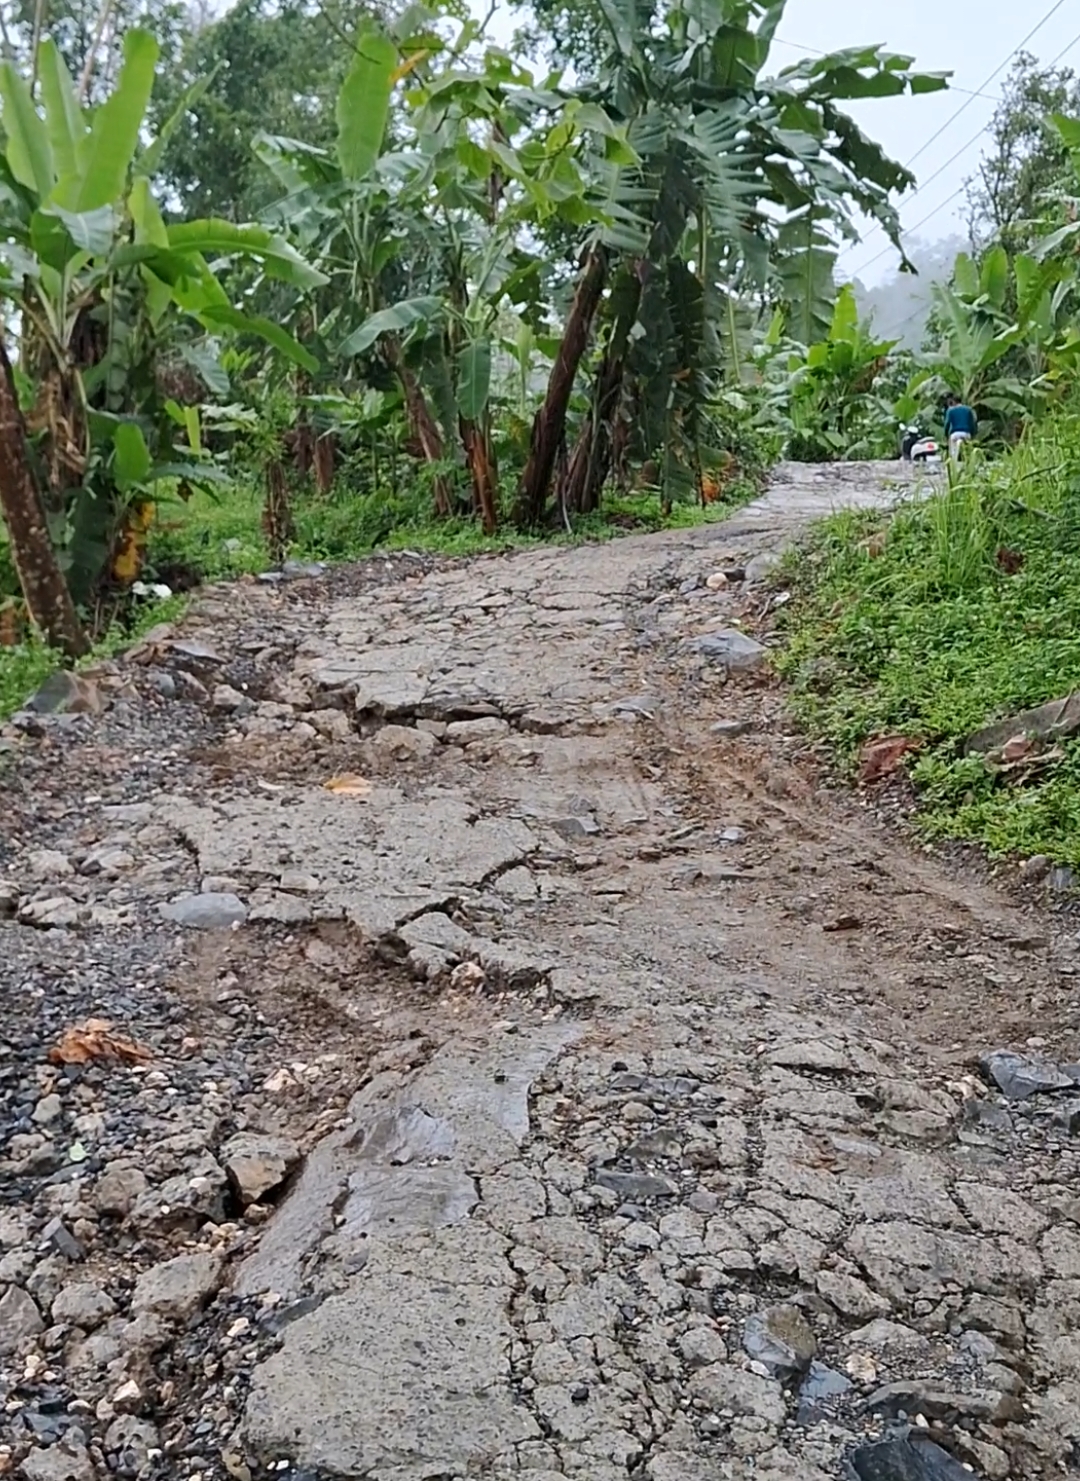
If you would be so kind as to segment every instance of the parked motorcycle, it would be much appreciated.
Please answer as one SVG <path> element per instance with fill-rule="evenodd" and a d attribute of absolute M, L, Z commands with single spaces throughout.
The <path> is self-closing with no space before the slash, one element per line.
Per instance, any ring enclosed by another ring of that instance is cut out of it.
<path fill-rule="evenodd" d="M 902 428 L 900 452 L 901 460 L 916 463 L 941 463 L 941 446 L 935 438 L 925 435 L 917 425 L 912 424 Z"/>

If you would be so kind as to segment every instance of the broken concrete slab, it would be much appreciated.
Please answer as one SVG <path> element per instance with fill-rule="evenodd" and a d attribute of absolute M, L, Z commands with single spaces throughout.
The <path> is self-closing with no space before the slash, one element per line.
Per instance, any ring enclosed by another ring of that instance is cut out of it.
<path fill-rule="evenodd" d="M 335 1476 L 388 1475 L 417 1477 L 447 1470 L 457 1475 L 477 1475 L 502 1464 L 511 1469 L 521 1443 L 540 1438 L 541 1431 L 511 1387 L 510 1349 L 515 1336 L 505 1310 L 513 1273 L 504 1266 L 505 1285 L 474 1281 L 466 1265 L 452 1282 L 432 1280 L 423 1269 L 357 1282 L 287 1328 L 281 1349 L 255 1371 L 244 1417 L 244 1431 L 250 1452 L 269 1464 L 288 1454 L 297 1464 Z"/>
<path fill-rule="evenodd" d="M 961 745 L 965 754 L 984 754 L 999 749 L 1015 736 L 1025 736 L 1045 740 L 1061 739 L 1080 732 L 1080 691 L 1074 691 L 1069 694 L 1035 707 L 1018 712 L 1004 719 L 990 723 L 968 736 Z"/>
<path fill-rule="evenodd" d="M 320 883 L 307 897 L 313 919 L 348 918 L 368 940 L 377 940 L 424 910 L 434 910 L 483 884 L 489 877 L 527 859 L 540 845 L 529 827 L 513 818 L 479 816 L 464 796 L 435 789 L 416 799 L 389 788 L 377 791 L 362 809 L 321 789 L 306 791 L 286 800 L 252 797 L 209 805 L 181 797 L 164 797 L 158 813 L 196 850 L 203 875 L 278 880 L 284 866 L 300 869 Z"/>
<path fill-rule="evenodd" d="M 525 1036 L 504 1036 L 492 1043 L 466 1040 L 448 1045 L 411 1076 L 386 1075 L 366 1086 L 349 1106 L 352 1126 L 325 1139 L 315 1150 L 253 1255 L 241 1267 L 236 1288 L 245 1295 L 274 1290 L 286 1295 L 299 1294 L 303 1271 L 311 1258 L 334 1237 L 333 1258 L 346 1269 L 361 1251 L 365 1254 L 381 1241 L 393 1242 L 420 1230 L 435 1230 L 465 1218 L 477 1200 L 475 1177 L 509 1162 L 530 1130 L 529 1091 L 534 1080 L 578 1032 L 570 1025 L 554 1024 Z"/>

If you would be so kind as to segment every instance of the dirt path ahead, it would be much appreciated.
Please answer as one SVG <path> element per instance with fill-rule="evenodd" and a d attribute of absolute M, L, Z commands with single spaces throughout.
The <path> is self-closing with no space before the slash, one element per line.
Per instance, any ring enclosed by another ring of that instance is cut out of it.
<path fill-rule="evenodd" d="M 806 518 L 837 502 L 882 502 L 896 468 L 781 469 L 768 496 L 723 527 L 429 569 L 407 556 L 314 582 L 210 591 L 188 622 L 97 682 L 110 707 L 91 718 L 21 722 L 7 765 L 7 1054 L 0 1065 L 8 1124 L 0 1214 L 0 1359 L 9 1391 L 7 1455 L 31 1481 L 138 1477 L 412 1481 L 483 1476 L 668 1481 L 1057 1477 L 1080 1469 L 1080 1201 L 1076 1189 L 1080 1078 L 1076 1037 L 1075 940 L 899 843 L 849 798 L 824 791 L 784 716 L 758 646 L 732 623 L 758 600 L 757 576 Z M 63 1035 L 91 1015 L 111 1021 L 151 1055 L 107 1060 L 105 1030 Z M 1030 1062 L 994 1062 L 1011 1100 L 972 1072 L 978 1054 L 1008 1047 Z"/>

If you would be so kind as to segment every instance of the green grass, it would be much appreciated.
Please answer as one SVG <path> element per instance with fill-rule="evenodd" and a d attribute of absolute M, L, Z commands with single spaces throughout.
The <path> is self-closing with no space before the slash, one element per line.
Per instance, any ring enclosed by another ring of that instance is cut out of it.
<path fill-rule="evenodd" d="M 412 549 L 456 556 L 496 552 L 542 544 L 567 544 L 719 520 L 756 494 L 756 486 L 749 479 L 732 488 L 726 501 L 703 508 L 692 504 L 677 504 L 665 518 L 657 495 L 609 496 L 601 513 L 575 521 L 572 534 L 557 529 L 540 536 L 518 534 L 509 524 L 494 537 L 485 537 L 472 519 L 433 520 L 427 495 L 418 490 L 407 497 L 359 493 L 340 485 L 324 497 L 308 494 L 297 496 L 292 509 L 297 532 L 289 556 L 302 561 L 344 561 L 361 559 L 376 550 Z M 196 493 L 187 504 L 173 503 L 164 508 L 150 545 L 150 565 L 167 578 L 170 567 L 179 564 L 195 571 L 205 580 L 224 579 L 267 569 L 270 559 L 261 529 L 262 493 L 255 485 L 238 485 L 217 501 Z"/>
<path fill-rule="evenodd" d="M 304 562 L 358 560 L 377 550 L 409 549 L 457 556 L 504 551 L 542 544 L 567 544 L 719 520 L 756 494 L 756 485 L 750 479 L 732 488 L 725 503 L 707 506 L 676 505 L 666 518 L 655 495 L 609 498 L 601 514 L 577 522 L 572 535 L 556 530 L 546 537 L 517 535 L 511 528 L 490 539 L 483 536 L 472 519 L 432 520 L 429 497 L 419 485 L 406 496 L 362 495 L 342 484 L 323 497 L 300 495 L 293 502 L 296 537 L 289 556 Z M 256 486 L 240 483 L 215 500 L 198 493 L 188 501 L 163 503 L 150 542 L 145 579 L 173 582 L 183 573 L 186 582 L 230 579 L 266 570 L 271 561 L 261 529 L 262 493 Z M 0 650 L 0 719 L 18 709 L 61 661 L 40 643 L 33 642 Z M 184 606 L 181 596 L 164 603 L 148 604 L 133 627 L 110 630 L 95 649 L 94 657 L 108 656 L 132 641 L 142 629 L 175 616 Z M 4 551 L 0 547 L 0 597 L 4 597 Z M 13 571 L 7 570 L 7 584 L 14 591 Z"/>
<path fill-rule="evenodd" d="M 61 657 L 37 640 L 10 647 L 0 648 L 0 719 L 10 715 L 20 708 L 52 672 L 63 665 Z M 123 648 L 133 643 L 145 632 L 160 623 L 171 621 L 184 610 L 185 600 L 175 596 L 167 600 L 148 603 L 124 629 L 113 628 L 96 643 L 91 653 L 75 667 L 81 669 L 113 656 Z"/>
<path fill-rule="evenodd" d="M 919 824 L 927 836 L 974 841 L 995 856 L 1046 854 L 1056 861 L 1080 867 L 1080 739 L 1064 742 L 1062 759 L 1025 781 L 993 775 L 981 758 L 961 757 L 958 742 L 982 724 L 1080 688 L 1080 407 L 1059 409 L 1018 447 L 994 463 L 975 457 L 934 497 L 902 507 L 887 519 L 871 514 L 841 514 L 824 522 L 788 568 L 796 598 L 785 611 L 786 647 L 779 663 L 791 685 L 796 712 L 811 733 L 828 742 L 844 765 L 853 767 L 861 742 L 874 735 L 900 733 L 922 742 L 910 768 L 921 804 Z M 1014 575 L 1002 569 L 1001 550 L 1023 558 Z"/>

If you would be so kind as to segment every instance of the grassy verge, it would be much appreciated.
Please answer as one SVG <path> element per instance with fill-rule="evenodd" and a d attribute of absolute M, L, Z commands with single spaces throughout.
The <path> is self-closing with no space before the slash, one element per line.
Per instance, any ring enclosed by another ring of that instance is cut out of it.
<path fill-rule="evenodd" d="M 1015 449 L 992 463 L 975 459 L 932 498 L 902 507 L 885 521 L 880 515 L 841 514 L 824 522 L 790 570 L 796 598 L 784 614 L 787 642 L 780 668 L 792 684 L 795 709 L 809 731 L 828 742 L 845 765 L 852 766 L 868 737 L 898 733 L 920 743 L 907 762 L 921 802 L 920 825 L 928 835 L 976 842 L 996 856 L 1040 854 L 1080 868 L 1080 739 L 1067 740 L 1047 763 L 1010 774 L 992 771 L 981 757 L 962 757 L 958 742 L 983 724 L 1080 688 L 1080 404 L 1059 410 Z"/>
<path fill-rule="evenodd" d="M 746 480 L 729 489 L 725 502 L 707 506 L 677 505 L 665 518 L 656 495 L 609 498 L 602 513 L 578 523 L 572 534 L 554 532 L 546 538 L 521 536 L 511 531 L 486 539 L 471 520 L 432 521 L 426 494 L 392 498 L 382 495 L 359 495 L 343 485 L 324 497 L 300 496 L 293 503 L 296 538 L 289 555 L 301 562 L 357 560 L 377 550 L 410 549 L 462 556 L 549 543 L 567 544 L 719 520 L 757 493 L 755 482 Z M 216 502 L 197 494 L 188 501 L 163 504 L 149 545 L 145 578 L 182 586 L 266 571 L 271 561 L 261 529 L 262 492 L 253 485 L 238 484 Z M 60 661 L 41 644 L 33 642 L 0 649 L 0 719 L 20 707 Z M 183 607 L 182 597 L 147 607 L 145 616 L 133 627 L 106 633 L 94 656 L 106 656 L 133 641 L 142 629 L 175 616 Z M 0 547 L 0 574 L 5 563 Z"/>
<path fill-rule="evenodd" d="M 378 550 L 411 549 L 454 555 L 470 555 L 545 544 L 575 543 L 718 520 L 755 495 L 757 486 L 748 480 L 733 487 L 724 502 L 705 507 L 680 503 L 665 518 L 657 496 L 648 494 L 608 498 L 601 513 L 576 521 L 572 533 L 554 530 L 543 536 L 519 535 L 509 525 L 495 537 L 484 537 L 472 519 L 432 520 L 427 495 L 393 498 L 383 495 L 359 495 L 346 487 L 337 487 L 325 496 L 305 495 L 296 499 L 292 510 L 297 533 L 290 554 L 299 561 L 344 561 L 360 559 Z M 148 551 L 150 567 L 166 578 L 171 568 L 184 567 L 207 581 L 266 570 L 270 560 L 261 528 L 262 496 L 258 487 L 239 485 L 217 503 L 201 495 L 164 510 Z"/>

